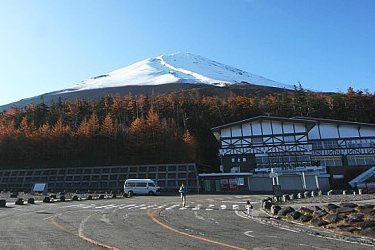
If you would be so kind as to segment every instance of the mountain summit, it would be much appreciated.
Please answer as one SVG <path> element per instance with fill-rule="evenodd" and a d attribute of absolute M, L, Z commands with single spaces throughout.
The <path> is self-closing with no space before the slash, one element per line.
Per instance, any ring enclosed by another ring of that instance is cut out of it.
<path fill-rule="evenodd" d="M 201 56 L 188 53 L 178 53 L 169 55 L 163 55 L 153 58 L 146 59 L 103 75 L 97 76 L 91 79 L 83 81 L 69 89 L 61 92 L 78 91 L 103 88 L 109 88 L 136 85 L 140 86 L 151 85 L 157 85 L 173 83 L 206 84 L 217 86 L 225 86 L 235 84 L 251 84 L 274 87 L 292 89 L 292 87 L 260 76 L 254 75 L 236 68 L 228 66 Z"/>
<path fill-rule="evenodd" d="M 292 86 L 287 85 L 255 75 L 233 67 L 196 55 L 189 53 L 178 53 L 169 55 L 163 55 L 153 58 L 146 59 L 109 73 L 97 76 L 79 83 L 70 88 L 56 91 L 28 98 L 12 103 L 0 106 L 0 111 L 9 109 L 11 106 L 22 107 L 32 103 L 36 104 L 42 102 L 49 104 L 53 101 L 61 100 L 88 99 L 99 99 L 104 96 L 118 94 L 123 95 L 131 93 L 137 95 L 144 94 L 148 95 L 182 91 L 190 89 L 199 89 L 208 94 L 216 95 L 220 93 L 229 93 L 232 91 L 243 92 L 246 88 L 247 93 L 258 94 L 263 90 L 267 92 L 293 90 Z"/>

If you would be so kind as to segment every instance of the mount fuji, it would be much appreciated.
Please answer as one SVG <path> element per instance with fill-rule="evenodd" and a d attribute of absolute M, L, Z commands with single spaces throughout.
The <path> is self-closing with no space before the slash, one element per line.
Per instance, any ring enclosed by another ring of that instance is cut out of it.
<path fill-rule="evenodd" d="M 256 75 L 241 70 L 200 56 L 189 53 L 175 53 L 177 54 L 164 55 L 143 60 L 117 70 L 101 75 L 89 79 L 76 84 L 70 88 L 48 93 L 42 95 L 21 100 L 17 102 L 8 104 L 0 107 L 1 110 L 7 109 L 14 105 L 20 107 L 32 103 L 40 103 L 42 100 L 47 103 L 58 98 L 65 99 L 73 99 L 77 98 L 86 99 L 96 99 L 105 95 L 122 94 L 140 94 L 161 93 L 191 89 L 215 87 L 228 88 L 249 88 L 258 91 L 263 88 L 271 88 L 275 91 L 288 90 L 292 90 L 293 86 L 281 83 Z"/>

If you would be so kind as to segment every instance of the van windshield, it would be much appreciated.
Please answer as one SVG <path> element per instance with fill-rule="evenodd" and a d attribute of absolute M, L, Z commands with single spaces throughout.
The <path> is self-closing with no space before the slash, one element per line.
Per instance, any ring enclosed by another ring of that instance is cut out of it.
<path fill-rule="evenodd" d="M 153 183 L 148 183 L 149 187 L 155 187 L 155 184 Z"/>

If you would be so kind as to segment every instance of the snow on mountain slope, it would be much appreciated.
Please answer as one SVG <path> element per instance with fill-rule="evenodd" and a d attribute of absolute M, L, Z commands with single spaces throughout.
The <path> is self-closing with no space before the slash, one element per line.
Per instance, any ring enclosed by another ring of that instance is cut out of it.
<path fill-rule="evenodd" d="M 172 83 L 208 84 L 218 86 L 224 86 L 228 84 L 244 84 L 249 83 L 259 85 L 283 88 L 292 89 L 292 86 L 287 85 L 255 75 L 246 72 L 205 58 L 200 56 L 189 53 L 179 53 L 168 55 L 162 55 L 155 58 L 147 59 L 128 66 L 94 78 L 81 82 L 70 89 L 57 92 L 56 94 L 83 90 L 134 85 L 156 85 Z"/>

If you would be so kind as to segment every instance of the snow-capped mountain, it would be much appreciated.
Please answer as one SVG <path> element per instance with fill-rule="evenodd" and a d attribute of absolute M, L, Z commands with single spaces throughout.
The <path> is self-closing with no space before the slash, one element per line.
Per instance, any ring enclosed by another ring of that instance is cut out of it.
<path fill-rule="evenodd" d="M 176 53 L 178 54 L 164 55 L 153 58 L 143 60 L 117 70 L 81 82 L 68 89 L 60 90 L 25 99 L 12 103 L 6 105 L 0 106 L 0 111 L 8 109 L 13 106 L 22 107 L 32 103 L 36 104 L 43 102 L 48 104 L 59 99 L 65 100 L 84 99 L 99 99 L 104 96 L 117 94 L 124 95 L 129 94 L 138 95 L 143 94 L 147 95 L 168 93 L 173 92 L 188 91 L 193 89 L 201 91 L 209 95 L 225 95 L 233 91 L 242 94 L 244 90 L 249 94 L 255 94 L 293 90 L 292 86 L 284 84 L 234 68 L 200 56 L 189 53 Z"/>
<path fill-rule="evenodd" d="M 155 58 L 146 59 L 128 66 L 111 72 L 107 74 L 101 75 L 88 80 L 83 81 L 69 89 L 58 92 L 57 93 L 103 88 L 128 86 L 131 85 L 157 85 L 173 83 L 206 84 L 218 86 L 224 86 L 234 84 L 245 84 L 249 83 L 257 85 L 268 86 L 282 88 L 292 89 L 293 87 L 246 72 L 191 53 L 178 53 L 169 55 L 162 55 Z"/>

